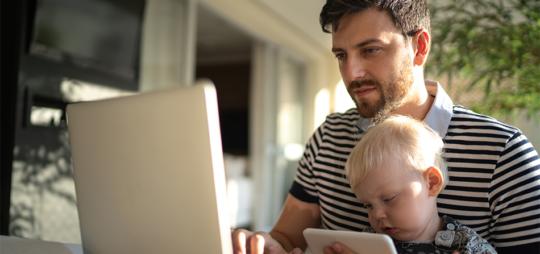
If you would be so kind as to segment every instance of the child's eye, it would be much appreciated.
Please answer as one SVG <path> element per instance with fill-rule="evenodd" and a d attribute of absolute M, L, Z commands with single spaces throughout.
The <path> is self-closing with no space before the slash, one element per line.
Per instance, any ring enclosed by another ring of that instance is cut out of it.
<path fill-rule="evenodd" d="M 364 208 L 368 209 L 372 208 L 372 205 L 370 204 L 364 204 Z"/>
<path fill-rule="evenodd" d="M 384 202 L 388 202 L 393 200 L 395 197 L 396 196 L 394 196 L 387 198 L 383 199 Z"/>

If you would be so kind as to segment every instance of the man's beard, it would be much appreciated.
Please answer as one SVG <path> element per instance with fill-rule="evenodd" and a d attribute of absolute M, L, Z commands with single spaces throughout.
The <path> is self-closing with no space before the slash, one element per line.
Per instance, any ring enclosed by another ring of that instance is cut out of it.
<path fill-rule="evenodd" d="M 360 81 L 354 81 L 349 85 L 349 89 L 357 88 L 368 85 L 376 87 L 380 94 L 380 99 L 374 103 L 370 103 L 367 101 L 361 99 L 357 101 L 353 99 L 357 107 L 359 114 L 364 118 L 371 118 L 374 125 L 383 121 L 395 110 L 399 107 L 409 92 L 414 82 L 414 78 L 411 65 L 413 64 L 407 63 L 408 58 L 404 58 L 396 75 L 388 82 L 383 81 L 381 82 L 372 79 Z"/>

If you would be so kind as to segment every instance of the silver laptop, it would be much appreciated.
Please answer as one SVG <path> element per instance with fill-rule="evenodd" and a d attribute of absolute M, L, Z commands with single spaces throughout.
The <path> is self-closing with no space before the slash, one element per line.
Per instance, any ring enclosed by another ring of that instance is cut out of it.
<path fill-rule="evenodd" d="M 72 104 L 67 107 L 68 124 L 83 248 L 85 254 L 192 253 L 233 253 L 226 199 L 226 189 L 215 86 L 208 81 L 203 81 L 191 87 L 160 91 L 101 101 Z"/>

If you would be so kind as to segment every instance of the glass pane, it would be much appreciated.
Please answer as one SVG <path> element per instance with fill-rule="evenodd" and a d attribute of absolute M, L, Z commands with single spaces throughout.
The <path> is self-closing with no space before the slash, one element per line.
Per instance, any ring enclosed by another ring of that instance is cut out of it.
<path fill-rule="evenodd" d="M 33 103 L 40 101 L 45 105 L 53 106 L 31 106 L 29 114 L 29 123 L 24 130 L 24 134 L 18 135 L 14 151 L 10 219 L 10 234 L 16 236 L 69 243 L 77 243 L 81 242 L 74 184 L 73 179 L 68 133 L 65 124 L 65 114 L 63 106 L 54 108 L 54 99 L 34 99 Z M 89 83 L 83 81 L 64 78 L 59 85 L 62 96 L 62 101 L 71 102 L 88 101 L 122 96 L 133 94 L 132 92 Z"/>
<path fill-rule="evenodd" d="M 303 99 L 302 95 L 304 70 L 301 63 L 285 56 L 280 63 L 278 86 L 277 96 L 276 96 L 278 108 L 277 115 L 277 142 L 278 152 L 276 158 L 276 162 L 274 194 L 274 208 L 276 219 L 288 194 L 289 189 L 295 176 L 297 164 L 303 153 L 302 135 L 303 119 L 302 111 Z"/>

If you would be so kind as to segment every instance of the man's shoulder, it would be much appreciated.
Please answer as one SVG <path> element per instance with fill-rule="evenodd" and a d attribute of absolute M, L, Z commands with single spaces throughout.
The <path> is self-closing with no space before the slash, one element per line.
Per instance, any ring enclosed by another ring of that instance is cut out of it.
<path fill-rule="evenodd" d="M 344 112 L 338 112 L 327 115 L 325 120 L 314 133 L 313 137 L 325 144 L 328 142 L 338 147 L 347 146 L 353 146 L 359 139 L 360 132 L 358 126 L 357 128 L 357 123 L 360 117 L 355 107 Z"/>
<path fill-rule="evenodd" d="M 344 112 L 337 112 L 329 114 L 326 118 L 324 122 L 320 127 L 324 130 L 332 129 L 335 130 L 343 129 L 352 130 L 356 131 L 357 129 L 356 125 L 360 117 L 356 109 L 357 108 L 352 108 Z"/>
<path fill-rule="evenodd" d="M 337 112 L 329 114 L 326 118 L 326 122 L 332 122 L 341 121 L 352 122 L 356 123 L 360 117 L 358 112 L 356 108 L 351 108 L 344 112 Z"/>
<path fill-rule="evenodd" d="M 510 138 L 518 132 L 520 132 L 518 128 L 505 123 L 492 117 L 480 114 L 466 108 L 460 105 L 453 105 L 453 113 L 450 124 L 448 132 L 462 131 L 483 133 L 490 134 L 495 134 L 502 138 Z"/>

